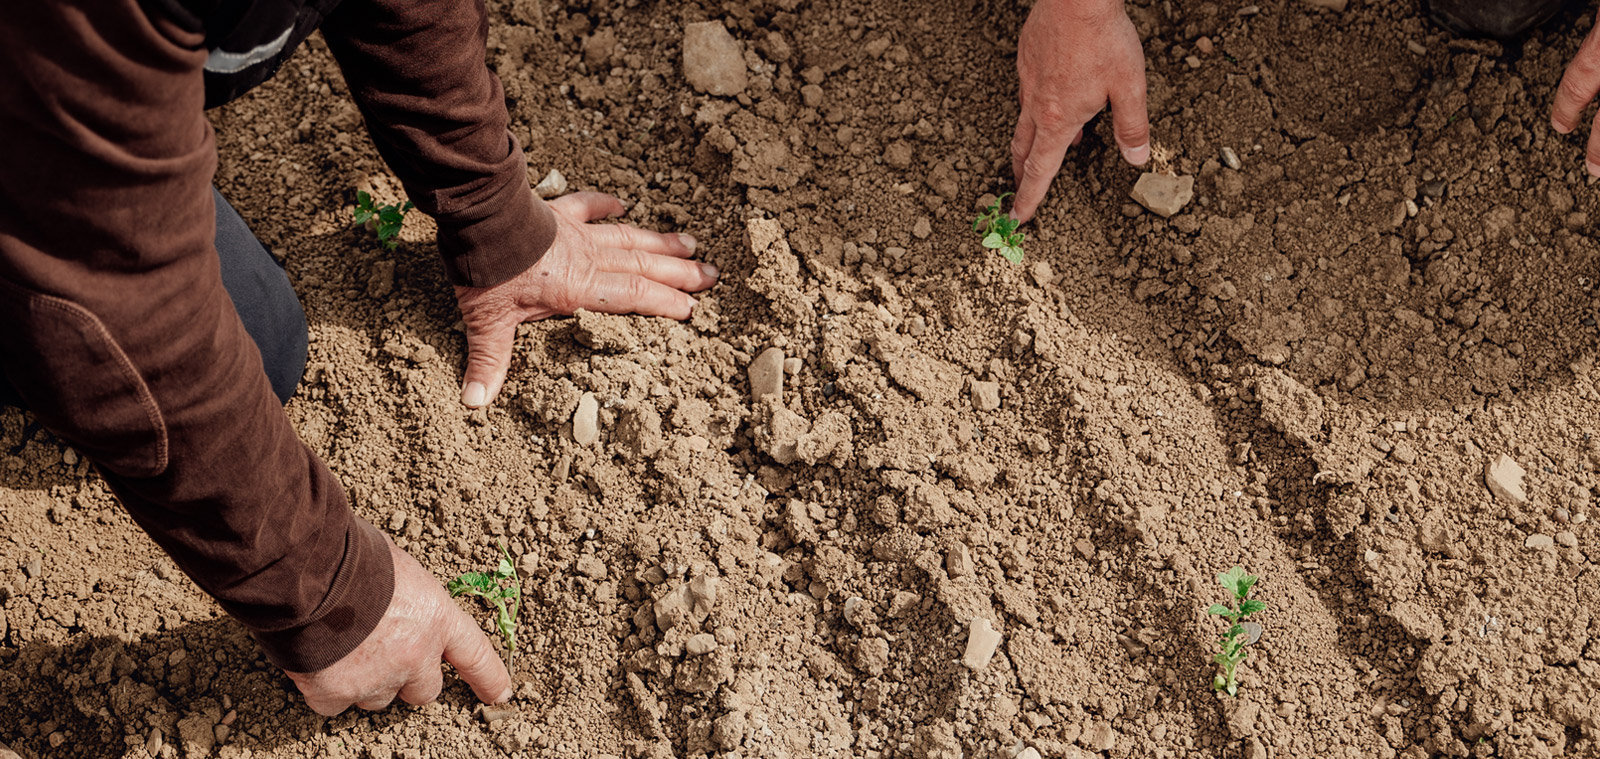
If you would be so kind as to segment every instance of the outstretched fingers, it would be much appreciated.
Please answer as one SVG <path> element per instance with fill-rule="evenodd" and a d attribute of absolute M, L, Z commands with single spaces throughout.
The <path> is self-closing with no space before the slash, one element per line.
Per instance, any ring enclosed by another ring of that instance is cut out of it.
<path fill-rule="evenodd" d="M 718 270 L 711 264 L 640 251 L 636 249 L 619 249 L 614 248 L 601 251 L 596 263 L 602 272 L 637 275 L 669 287 L 689 292 L 699 292 L 712 286 L 718 279 Z"/>
<path fill-rule="evenodd" d="M 663 234 L 624 224 L 593 225 L 589 229 L 593 240 L 601 246 L 683 258 L 692 256 L 697 246 L 695 238 L 686 234 Z"/>
<path fill-rule="evenodd" d="M 697 300 L 681 290 L 652 280 L 640 275 L 602 271 L 596 275 L 583 307 L 596 312 L 619 314 L 635 313 L 650 316 L 663 316 L 680 320 L 689 319 Z"/>

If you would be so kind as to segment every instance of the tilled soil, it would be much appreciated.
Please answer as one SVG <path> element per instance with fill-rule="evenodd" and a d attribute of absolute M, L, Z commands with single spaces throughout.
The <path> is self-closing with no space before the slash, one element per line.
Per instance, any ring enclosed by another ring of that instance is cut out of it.
<path fill-rule="evenodd" d="M 1452 38 L 1407 5 L 1356 3 L 1340 14 L 1299 2 L 1130 4 L 1149 59 L 1152 126 L 1176 173 L 1195 177 L 1195 200 L 1166 220 L 1127 200 L 1139 172 L 1119 162 L 1102 123 L 1071 156 L 1016 265 L 980 248 L 969 222 L 982 197 L 1008 190 L 1014 39 L 1026 9 L 995 3 L 814 0 L 674 4 L 517 0 L 492 4 L 491 50 L 536 180 L 555 167 L 575 186 L 619 194 L 633 224 L 694 232 L 724 277 L 689 322 L 588 315 L 523 327 L 510 383 L 492 410 L 470 414 L 457 403 L 463 341 L 425 221 L 412 220 L 393 254 L 348 220 L 356 187 L 398 199 L 320 40 L 312 40 L 267 87 L 214 115 L 223 154 L 217 184 L 286 263 L 312 323 L 311 365 L 289 415 L 371 519 L 443 579 L 488 565 L 504 541 L 527 579 L 519 694 L 508 711 L 483 714 L 458 682 L 435 705 L 323 719 L 135 528 L 80 459 L 15 411 L 0 412 L 0 704 L 0 739 L 25 757 L 691 757 L 1074 757 L 1600 757 L 1600 537 L 1589 517 L 1600 479 L 1596 193 L 1582 171 L 1582 135 L 1557 136 L 1548 125 L 1549 94 L 1590 23 L 1572 11 L 1518 45 Z M 1264 627 L 1234 700 L 1211 691 L 1219 572 L 1238 563 L 1259 575 Z M 686 23 L 720 19 L 743 45 L 750 81 L 737 98 L 694 94 L 678 63 Z M 975 619 L 1004 636 L 987 667 L 962 665 Z M 571 423 L 586 392 L 598 405 L 598 441 L 575 443 Z"/>

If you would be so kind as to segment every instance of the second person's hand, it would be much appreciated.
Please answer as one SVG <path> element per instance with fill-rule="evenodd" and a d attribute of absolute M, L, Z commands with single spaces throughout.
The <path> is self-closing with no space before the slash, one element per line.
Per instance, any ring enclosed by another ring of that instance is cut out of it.
<path fill-rule="evenodd" d="M 1024 223 L 1034 215 L 1060 168 L 1068 148 L 1080 141 L 1083 126 L 1110 102 L 1115 138 L 1126 161 L 1141 167 L 1150 157 L 1144 54 L 1137 32 L 1123 9 L 1123 0 L 1039 0 L 1032 10 L 1019 36 L 1017 62 L 1021 111 L 1011 149 L 1017 191 L 1011 215 Z"/>
<path fill-rule="evenodd" d="M 465 327 L 468 353 L 462 393 L 462 404 L 475 408 L 486 406 L 498 395 L 510 363 L 517 325 L 583 309 L 614 314 L 634 313 L 687 320 L 696 302 L 688 293 L 703 291 L 715 283 L 719 274 L 713 265 L 688 260 L 695 250 L 695 239 L 686 235 L 657 233 L 628 225 L 590 223 L 624 213 L 623 203 L 608 194 L 581 191 L 549 202 L 557 221 L 556 239 L 542 258 L 525 272 L 501 284 L 488 288 L 455 287 Z"/>

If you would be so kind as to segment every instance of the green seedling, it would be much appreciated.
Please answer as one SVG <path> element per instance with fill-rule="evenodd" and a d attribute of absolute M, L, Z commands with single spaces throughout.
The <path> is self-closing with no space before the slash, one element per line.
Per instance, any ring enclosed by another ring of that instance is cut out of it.
<path fill-rule="evenodd" d="M 399 204 L 376 205 L 370 193 L 358 189 L 354 216 L 357 223 L 366 225 L 375 232 L 381 245 L 388 250 L 396 249 L 399 241 L 398 236 L 403 224 L 405 213 L 415 207 L 413 203 L 409 201 Z"/>
<path fill-rule="evenodd" d="M 982 242 L 983 247 L 997 251 L 1005 258 L 1013 263 L 1020 263 L 1023 258 L 1022 244 L 1027 235 L 1016 231 L 1020 223 L 1001 210 L 1002 202 L 1013 193 L 1005 193 L 1000 196 L 975 219 L 973 229 L 983 235 Z"/>
<path fill-rule="evenodd" d="M 502 637 L 505 647 L 505 660 L 508 671 L 512 671 L 513 656 L 517 647 L 516 638 L 521 592 L 515 569 L 505 547 L 500 545 L 501 557 L 495 571 L 484 573 L 465 573 L 448 583 L 448 591 L 452 597 L 467 595 L 483 598 L 495 608 L 495 627 Z"/>
<path fill-rule="evenodd" d="M 1233 605 L 1213 604 L 1208 610 L 1208 614 L 1218 616 L 1229 621 L 1230 625 L 1220 642 L 1221 650 L 1212 659 L 1221 669 L 1212 682 L 1214 690 L 1224 691 L 1231 696 L 1237 696 L 1238 685 L 1236 677 L 1237 666 L 1249 656 L 1247 646 L 1259 639 L 1261 632 L 1261 625 L 1248 621 L 1248 617 L 1265 609 L 1266 605 L 1263 601 L 1246 598 L 1259 577 L 1245 573 L 1241 567 L 1236 566 L 1226 572 L 1217 575 L 1217 580 L 1232 596 Z"/>

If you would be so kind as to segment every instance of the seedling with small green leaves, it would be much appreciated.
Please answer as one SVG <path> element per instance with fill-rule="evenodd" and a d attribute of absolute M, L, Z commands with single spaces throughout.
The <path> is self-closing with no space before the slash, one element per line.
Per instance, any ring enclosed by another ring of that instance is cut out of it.
<path fill-rule="evenodd" d="M 517 647 L 516 637 L 521 593 L 516 571 L 505 547 L 500 545 L 501 557 L 495 571 L 483 573 L 465 573 L 448 583 L 448 591 L 453 598 L 465 595 L 481 597 L 495 608 L 495 628 L 501 634 L 505 648 L 505 660 L 508 671 L 515 672 L 512 668 L 514 653 Z"/>
<path fill-rule="evenodd" d="M 1230 625 L 1220 642 L 1221 650 L 1212 659 L 1221 669 L 1212 682 L 1214 690 L 1224 691 L 1230 696 L 1237 696 L 1237 668 L 1248 656 L 1247 646 L 1259 639 L 1261 628 L 1259 624 L 1248 621 L 1248 617 L 1265 609 L 1267 605 L 1261 601 L 1247 598 L 1259 577 L 1245 573 L 1242 567 L 1237 566 L 1216 576 L 1218 581 L 1232 596 L 1232 605 L 1214 604 L 1208 609 L 1208 614 L 1218 616 L 1228 621 Z"/>
<path fill-rule="evenodd" d="M 376 205 L 371 194 L 363 190 L 358 190 L 354 216 L 357 223 L 366 225 L 375 232 L 381 245 L 387 250 L 394 250 L 399 242 L 398 238 L 406 212 L 414 208 L 414 204 L 409 201 L 399 204 Z"/>
<path fill-rule="evenodd" d="M 1005 258 L 1013 263 L 1020 263 L 1023 258 L 1022 245 L 1027 235 L 1016 231 L 1019 225 L 1018 221 L 1002 211 L 1003 201 L 1013 193 L 1005 193 L 1000 196 L 983 211 L 974 221 L 973 230 L 984 235 L 982 242 L 983 247 L 997 251 Z"/>

